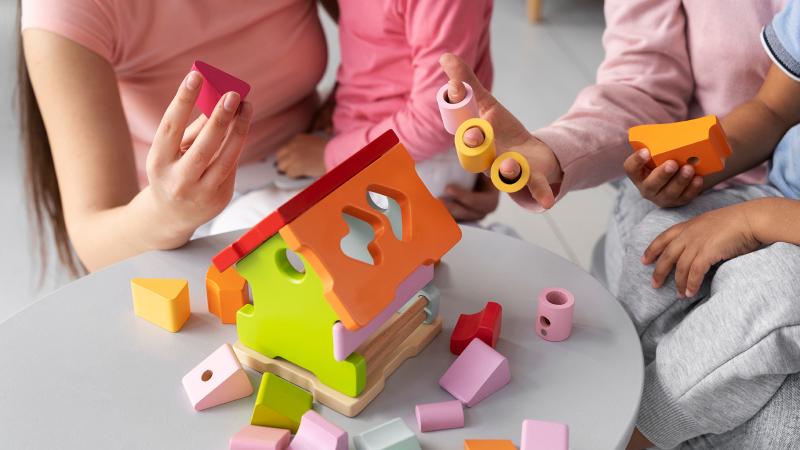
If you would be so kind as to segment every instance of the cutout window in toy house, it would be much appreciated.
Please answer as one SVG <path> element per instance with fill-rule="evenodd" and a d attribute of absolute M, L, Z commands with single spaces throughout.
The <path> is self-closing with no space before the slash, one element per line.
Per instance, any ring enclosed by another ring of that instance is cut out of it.
<path fill-rule="evenodd" d="M 397 240 L 403 240 L 403 230 L 402 209 L 399 203 L 393 198 L 389 196 L 372 191 L 367 191 L 367 202 L 373 209 L 387 217 L 391 225 L 392 231 Z"/>
<path fill-rule="evenodd" d="M 306 273 L 304 264 L 300 256 L 288 248 L 280 249 L 276 254 L 276 265 L 280 271 L 292 279 L 299 281 L 303 279 Z"/>
<path fill-rule="evenodd" d="M 365 220 L 347 212 L 343 212 L 342 216 L 348 226 L 348 234 L 342 239 L 340 246 L 343 253 L 349 257 L 367 264 L 374 265 L 380 259 L 379 250 L 375 247 L 369 247 L 376 237 L 375 226 Z M 368 205 L 376 212 L 385 216 L 390 224 L 392 233 L 397 240 L 402 240 L 403 230 L 402 208 L 397 200 L 389 196 L 372 191 L 367 191 L 366 195 Z"/>

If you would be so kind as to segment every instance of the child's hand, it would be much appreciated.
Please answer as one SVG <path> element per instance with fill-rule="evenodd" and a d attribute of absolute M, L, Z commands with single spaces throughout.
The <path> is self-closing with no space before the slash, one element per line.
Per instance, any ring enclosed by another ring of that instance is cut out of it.
<path fill-rule="evenodd" d="M 652 170 L 645 165 L 651 160 L 648 149 L 643 149 L 628 157 L 624 163 L 624 169 L 627 175 L 636 186 L 644 198 L 663 208 L 675 207 L 687 204 L 701 193 L 703 189 L 703 178 L 695 175 L 694 166 L 688 165 L 679 168 L 676 161 L 668 161 Z"/>
<path fill-rule="evenodd" d="M 708 270 L 716 263 L 755 251 L 762 245 L 756 237 L 748 214 L 753 202 L 746 202 L 705 213 L 690 220 L 671 227 L 658 236 L 646 250 L 642 258 L 642 262 L 649 265 L 655 262 L 652 284 L 654 288 L 661 288 L 674 266 L 677 291 L 680 297 L 692 297 L 697 293 Z"/>
<path fill-rule="evenodd" d="M 461 81 L 465 81 L 471 85 L 478 105 L 481 117 L 491 123 L 494 129 L 496 145 L 498 152 L 513 150 L 523 155 L 529 162 L 531 171 L 528 189 L 511 194 L 514 200 L 526 207 L 537 207 L 550 208 L 555 204 L 554 185 L 560 184 L 563 174 L 557 157 L 549 147 L 529 133 L 525 127 L 484 88 L 470 68 L 459 58 L 452 54 L 444 54 L 440 60 L 440 64 L 450 79 L 457 82 L 450 84 L 452 92 L 447 92 L 451 102 L 457 102 L 464 94 L 458 91 L 464 87 L 459 87 Z M 518 177 L 520 169 L 517 163 L 508 159 L 501 169 L 501 176 L 512 180 Z M 465 135 L 465 144 L 475 147 L 483 142 L 484 137 L 479 129 L 469 129 Z"/>
<path fill-rule="evenodd" d="M 290 177 L 295 178 L 299 178 L 304 176 L 311 177 L 321 177 L 326 171 L 324 160 L 324 152 L 328 140 L 322 137 L 316 135 L 300 133 L 296 135 L 292 140 L 277 151 L 277 166 L 280 171 Z"/>
<path fill-rule="evenodd" d="M 193 71 L 187 76 L 167 109 L 157 130 L 146 161 L 146 168 L 149 184 L 142 193 L 155 202 L 154 225 L 171 234 L 164 239 L 175 241 L 176 246 L 184 243 L 198 227 L 214 217 L 225 208 L 232 196 L 238 160 L 248 134 L 252 115 L 252 106 L 248 103 L 241 103 L 239 93 L 229 92 L 222 96 L 209 119 L 202 116 L 190 125 L 186 126 L 203 81 L 200 74 Z"/>

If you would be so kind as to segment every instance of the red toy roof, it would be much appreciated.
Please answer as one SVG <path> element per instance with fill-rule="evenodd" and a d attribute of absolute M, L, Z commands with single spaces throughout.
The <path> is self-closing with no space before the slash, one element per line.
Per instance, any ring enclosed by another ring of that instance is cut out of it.
<path fill-rule="evenodd" d="M 212 261 L 219 271 L 223 271 L 243 258 L 280 230 L 284 226 L 309 209 L 399 143 L 399 139 L 393 131 L 389 130 L 324 175 L 278 208 L 237 240 L 213 257 Z"/>

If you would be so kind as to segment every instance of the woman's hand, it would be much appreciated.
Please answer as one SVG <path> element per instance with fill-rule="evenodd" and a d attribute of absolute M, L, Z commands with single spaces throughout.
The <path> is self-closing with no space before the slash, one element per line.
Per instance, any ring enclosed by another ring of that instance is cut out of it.
<path fill-rule="evenodd" d="M 651 170 L 647 165 L 651 158 L 648 149 L 643 149 L 628 157 L 624 163 L 624 169 L 628 177 L 638 189 L 642 197 L 663 208 L 678 207 L 688 203 L 700 194 L 703 190 L 704 181 L 702 177 L 696 176 L 694 167 L 690 165 L 679 166 L 677 162 L 671 160 Z"/>
<path fill-rule="evenodd" d="M 495 188 L 487 177 L 479 175 L 473 189 L 469 190 L 457 185 L 451 185 L 446 188 L 446 197 L 442 198 L 443 202 L 456 221 L 461 222 L 473 222 L 481 220 L 491 213 L 497 208 L 499 200 L 499 191 Z"/>
<path fill-rule="evenodd" d="M 530 208 L 551 208 L 555 202 L 554 187 L 562 182 L 563 174 L 558 159 L 549 147 L 529 133 L 525 127 L 483 87 L 471 69 L 459 58 L 452 54 L 444 54 L 440 60 L 440 64 L 449 78 L 459 83 L 450 83 L 456 89 L 462 80 L 472 86 L 481 117 L 491 123 L 495 134 L 497 152 L 513 150 L 523 155 L 529 162 L 531 171 L 528 189 L 511 194 L 512 198 L 523 206 Z M 520 169 L 518 164 L 512 160 L 507 160 L 500 171 L 505 178 L 514 179 L 518 177 Z M 465 136 L 465 143 L 473 147 L 482 144 L 483 136 L 478 129 L 470 129 Z"/>
<path fill-rule="evenodd" d="M 708 270 L 716 263 L 749 253 L 756 250 L 762 246 L 753 227 L 754 202 L 747 202 L 704 213 L 688 221 L 672 226 L 657 237 L 646 250 L 642 258 L 642 263 L 649 265 L 655 262 L 652 282 L 653 288 L 661 288 L 674 266 L 677 291 L 680 297 L 693 297 L 698 291 Z"/>
<path fill-rule="evenodd" d="M 188 127 L 186 126 L 203 81 L 199 73 L 192 71 L 187 75 L 166 111 L 158 128 L 147 158 L 146 166 L 149 185 L 142 193 L 155 202 L 159 221 L 156 226 L 166 228 L 177 246 L 183 244 L 198 227 L 213 218 L 224 209 L 232 197 L 238 160 L 247 137 L 252 116 L 252 105 L 242 102 L 238 93 L 230 91 L 221 97 L 210 118 L 200 117 Z"/>
<path fill-rule="evenodd" d="M 283 173 L 292 178 L 298 178 L 306 176 L 315 178 L 324 175 L 326 169 L 324 159 L 325 148 L 328 140 L 318 135 L 299 133 L 289 142 L 277 151 L 276 160 L 278 169 Z"/>

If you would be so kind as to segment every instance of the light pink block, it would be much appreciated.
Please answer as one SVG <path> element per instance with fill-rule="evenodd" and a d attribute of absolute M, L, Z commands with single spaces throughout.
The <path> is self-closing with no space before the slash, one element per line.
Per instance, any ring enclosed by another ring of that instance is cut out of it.
<path fill-rule="evenodd" d="M 292 435 L 289 430 L 250 425 L 246 425 L 230 439 L 229 450 L 286 450 Z"/>
<path fill-rule="evenodd" d="M 202 61 L 196 60 L 191 69 L 198 72 L 203 76 L 204 81 L 195 105 L 208 117 L 210 117 L 216 105 L 224 94 L 232 91 L 238 93 L 243 102 L 251 88 L 248 83 Z"/>
<path fill-rule="evenodd" d="M 421 432 L 426 432 L 460 428 L 464 428 L 464 419 L 463 404 L 457 400 L 443 402 L 423 404 L 416 405 L 415 411 L 418 425 Z"/>
<path fill-rule="evenodd" d="M 253 388 L 248 377 L 229 344 L 224 344 L 183 377 L 182 384 L 193 407 L 198 411 L 245 397 L 253 394 Z"/>
<path fill-rule="evenodd" d="M 522 427 L 521 446 L 521 450 L 568 450 L 569 444 L 569 433 L 568 426 L 561 423 L 532 420 L 528 419 L 523 421 Z"/>
<path fill-rule="evenodd" d="M 509 383 L 511 377 L 508 360 L 494 349 L 479 339 L 473 339 L 463 352 L 453 363 L 439 381 L 440 386 L 446 390 L 457 399 L 469 407 L 474 406 L 484 399 L 496 392 Z"/>
<path fill-rule="evenodd" d="M 315 411 L 311 410 L 302 415 L 300 426 L 297 433 L 287 450 L 348 450 L 348 434 L 338 427 L 325 419 Z"/>
<path fill-rule="evenodd" d="M 542 338 L 549 341 L 562 341 L 566 339 L 570 336 L 572 329 L 575 302 L 573 294 L 566 289 L 556 288 L 545 289 L 539 294 L 537 311 L 536 326 L 536 332 Z"/>
<path fill-rule="evenodd" d="M 458 128 L 463 122 L 469 119 L 479 117 L 479 110 L 474 95 L 472 87 L 467 83 L 463 82 L 467 92 L 466 97 L 461 102 L 453 104 L 448 102 L 447 95 L 448 85 L 446 84 L 437 91 L 437 102 L 444 127 L 450 134 L 455 135 Z"/>
<path fill-rule="evenodd" d="M 367 325 L 356 331 L 349 330 L 340 322 L 336 322 L 333 326 L 333 338 L 334 358 L 338 361 L 343 361 L 385 323 L 391 318 L 393 314 L 405 305 L 411 298 L 415 294 L 427 285 L 433 278 L 435 267 L 431 264 L 419 267 L 401 283 L 397 289 L 395 297 L 391 304 Z"/>

